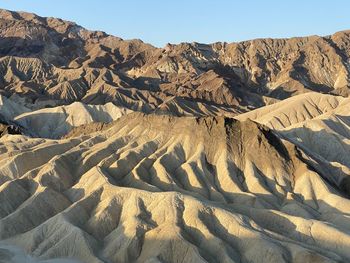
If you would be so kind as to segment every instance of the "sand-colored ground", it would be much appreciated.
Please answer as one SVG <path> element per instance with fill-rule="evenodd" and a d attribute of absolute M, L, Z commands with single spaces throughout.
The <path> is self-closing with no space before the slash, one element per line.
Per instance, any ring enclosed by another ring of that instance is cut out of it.
<path fill-rule="evenodd" d="M 0 263 L 45 262 L 125 263 L 129 262 L 164 263 L 230 262 L 245 263 L 279 263 L 350 262 L 350 88 L 350 31 L 342 31 L 329 36 L 298 37 L 287 39 L 259 39 L 234 43 L 217 42 L 212 44 L 184 43 L 157 48 L 138 40 L 126 40 L 98 31 L 90 31 L 72 22 L 25 13 L 0 10 Z"/>
<path fill-rule="evenodd" d="M 350 258 L 350 233 L 348 212 L 350 208 L 348 180 L 349 176 L 349 116 L 345 99 L 324 95 L 311 94 L 307 97 L 296 97 L 285 101 L 289 111 L 282 115 L 283 107 L 254 114 L 256 122 L 242 116 L 241 120 L 219 117 L 196 118 L 132 113 L 124 116 L 102 131 L 61 140 L 28 137 L 20 135 L 6 135 L 0 138 L 0 238 L 5 244 L 18 247 L 37 259 L 67 258 L 88 262 L 347 262 Z M 274 120 L 268 114 L 285 116 L 285 124 L 277 127 L 271 124 Z M 319 110 L 313 109 L 315 103 Z"/>

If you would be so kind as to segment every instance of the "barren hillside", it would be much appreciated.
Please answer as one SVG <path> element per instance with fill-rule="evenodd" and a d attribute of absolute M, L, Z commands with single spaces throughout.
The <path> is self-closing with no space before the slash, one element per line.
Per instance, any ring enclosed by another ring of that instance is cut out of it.
<path fill-rule="evenodd" d="M 73 23 L 54 18 L 44 18 L 32 14 L 0 10 L 0 262 L 105 263 L 134 262 L 160 263 L 171 262 L 279 263 L 350 262 L 350 100 L 349 96 L 350 48 L 350 30 L 324 37 L 315 36 L 287 39 L 260 39 L 236 43 L 192 44 L 186 43 L 157 48 L 138 40 L 125 40 L 99 32 L 87 30 Z"/>

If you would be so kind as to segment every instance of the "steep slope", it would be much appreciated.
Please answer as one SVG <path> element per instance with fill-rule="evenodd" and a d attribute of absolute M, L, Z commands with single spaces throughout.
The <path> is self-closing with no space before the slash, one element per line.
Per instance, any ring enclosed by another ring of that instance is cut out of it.
<path fill-rule="evenodd" d="M 0 214 L 0 237 L 5 243 L 21 247 L 39 259 L 46 259 L 58 257 L 78 259 L 84 262 L 180 262 L 223 262 L 347 262 L 350 257 L 349 251 L 350 241 L 347 212 L 350 207 L 350 203 L 336 182 L 340 180 L 342 174 L 320 169 L 318 161 L 291 143 L 280 139 L 269 128 L 248 120 L 242 122 L 226 118 L 180 118 L 132 113 L 117 120 L 113 126 L 102 132 L 58 141 L 9 135 L 0 138 Z"/>
<path fill-rule="evenodd" d="M 335 168 L 337 170 L 342 174 L 350 175 L 350 158 L 349 154 L 350 150 L 350 112 L 349 110 L 350 100 L 345 98 L 344 103 L 333 110 L 325 113 L 311 120 L 293 125 L 280 131 L 281 135 L 312 154 L 321 162 Z M 342 181 L 338 181 L 343 189 L 349 190 L 350 186 L 348 177 L 345 177 L 346 180 Z"/>
<path fill-rule="evenodd" d="M 68 133 L 76 127 L 93 123 L 100 123 L 103 125 L 111 122 L 126 114 L 130 113 L 132 110 L 116 106 L 112 103 L 108 103 L 104 105 L 86 105 L 80 102 L 76 102 L 69 105 L 47 108 L 37 110 L 29 109 L 23 105 L 27 105 L 23 101 L 13 100 L 12 97 L 9 99 L 0 95 L 0 122 L 2 122 L 1 130 L 7 130 L 12 133 L 15 132 L 20 132 L 33 137 L 54 138 L 60 138 Z"/>
<path fill-rule="evenodd" d="M 177 262 L 294 262 L 350 262 L 349 196 L 350 192 L 350 114 L 349 106 L 350 32 L 345 31 L 324 37 L 315 36 L 286 39 L 260 39 L 235 43 L 217 43 L 211 44 L 185 43 L 156 48 L 139 40 L 125 40 L 97 31 L 89 31 L 73 23 L 54 18 L 45 18 L 29 13 L 0 10 L 0 262 L 146 262 L 150 263 Z"/>
<path fill-rule="evenodd" d="M 173 108 L 178 115 L 188 115 L 198 112 L 199 117 L 205 114 L 221 115 L 228 113 L 237 114 L 296 95 L 312 91 L 347 96 L 349 91 L 350 32 L 345 30 L 326 37 L 313 36 L 301 38 L 281 39 L 260 39 L 236 43 L 216 43 L 212 44 L 184 43 L 177 45 L 168 44 L 165 48 L 156 48 L 139 40 L 125 40 L 97 31 L 89 31 L 73 23 L 54 18 L 44 18 L 33 14 L 0 10 L 0 93 L 8 97 L 16 93 L 25 97 L 27 101 L 41 107 L 60 105 L 80 101 L 89 104 L 104 104 L 110 102 L 133 110 L 149 112 Z M 201 110 L 203 108 L 210 108 L 208 112 Z"/>
<path fill-rule="evenodd" d="M 130 112 L 130 110 L 116 106 L 111 103 L 108 103 L 104 105 L 86 105 L 78 101 L 67 106 L 60 106 L 53 108 L 47 108 L 22 114 L 15 117 L 13 121 L 23 127 L 26 127 L 29 134 L 36 137 L 53 138 L 59 138 L 67 134 L 72 128 L 96 122 L 109 123 Z"/>
<path fill-rule="evenodd" d="M 236 116 L 235 118 L 239 120 L 245 120 L 250 119 L 265 125 L 276 130 L 280 130 L 318 117 L 323 114 L 330 112 L 343 106 L 349 105 L 350 101 L 349 98 L 344 98 L 340 96 L 336 96 L 328 95 L 312 92 L 305 94 L 296 96 L 271 105 Z"/>
<path fill-rule="evenodd" d="M 0 116 L 3 121 L 13 121 L 15 117 L 21 114 L 28 112 L 32 111 L 31 110 L 23 105 L 20 104 L 13 100 L 0 95 Z"/>
<path fill-rule="evenodd" d="M 350 102 L 349 98 L 336 97 L 314 93 L 310 93 L 305 96 L 297 96 L 269 106 L 236 116 L 237 119 L 242 120 L 251 119 L 267 126 L 277 131 L 279 135 L 297 145 L 318 161 L 323 168 L 331 167 L 331 175 L 337 174 L 341 174 L 340 179 L 335 182 L 340 188 L 349 189 L 348 179 L 343 181 L 343 178 L 347 178 L 350 173 L 349 143 L 350 137 L 349 131 L 350 127 L 350 112 L 349 108 Z"/>

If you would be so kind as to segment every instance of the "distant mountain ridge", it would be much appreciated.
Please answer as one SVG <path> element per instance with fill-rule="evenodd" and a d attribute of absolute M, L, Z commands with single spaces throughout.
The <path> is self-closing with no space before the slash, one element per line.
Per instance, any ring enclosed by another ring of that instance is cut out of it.
<path fill-rule="evenodd" d="M 78 101 L 88 104 L 103 104 L 109 102 L 138 111 L 149 112 L 155 111 L 168 112 L 177 115 L 215 115 L 226 114 L 233 115 L 266 105 L 299 94 L 312 91 L 347 96 L 349 92 L 350 52 L 350 31 L 342 31 L 326 37 L 313 36 L 284 39 L 259 39 L 235 43 L 216 43 L 212 44 L 184 43 L 177 45 L 169 44 L 163 48 L 156 48 L 139 40 L 123 40 L 100 31 L 89 31 L 71 22 L 53 18 L 45 18 L 29 13 L 0 10 L 0 93 L 8 97 L 14 94 L 18 94 L 43 107 L 60 105 Z M 201 112 L 201 108 L 212 108 L 207 112 Z"/>

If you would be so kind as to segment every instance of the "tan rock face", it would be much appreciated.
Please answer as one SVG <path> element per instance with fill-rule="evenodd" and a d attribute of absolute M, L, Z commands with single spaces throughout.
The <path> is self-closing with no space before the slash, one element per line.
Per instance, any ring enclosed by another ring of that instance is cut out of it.
<path fill-rule="evenodd" d="M 316 36 L 286 39 L 260 39 L 236 43 L 192 44 L 167 45 L 163 50 L 136 40 L 127 41 L 96 31 L 89 31 L 73 23 L 54 18 L 44 18 L 31 14 L 0 10 L 0 262 L 149 262 L 249 262 L 254 263 L 277 262 L 309 263 L 318 262 L 350 262 L 350 220 L 350 112 L 349 107 L 350 33 L 346 31 L 325 37 Z"/>
<path fill-rule="evenodd" d="M 147 115 L 133 113 L 122 117 L 108 127 L 95 126 L 97 132 L 62 140 L 31 139 L 27 137 L 8 135 L 0 139 L 1 158 L 0 171 L 1 184 L 0 188 L 1 236 L 5 243 L 22 248 L 39 259 L 59 258 L 71 258 L 85 262 L 179 262 L 237 262 L 341 262 L 350 258 L 348 247 L 350 241 L 346 214 L 350 201 L 343 196 L 348 192 L 341 184 L 350 174 L 319 158 L 320 151 L 311 151 L 307 143 L 294 144 L 291 138 L 289 142 L 280 138 L 281 134 L 253 121 L 242 121 L 221 117 L 210 117 L 202 118 Z"/>

